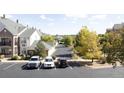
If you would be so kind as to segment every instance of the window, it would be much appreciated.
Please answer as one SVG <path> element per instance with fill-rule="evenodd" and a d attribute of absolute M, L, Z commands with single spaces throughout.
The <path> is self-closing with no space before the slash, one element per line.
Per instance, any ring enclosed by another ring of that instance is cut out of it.
<path fill-rule="evenodd" d="M 51 59 L 45 59 L 46 62 L 51 62 L 53 60 Z"/>
<path fill-rule="evenodd" d="M 26 50 L 23 50 L 22 53 L 25 54 L 26 54 Z"/>
<path fill-rule="evenodd" d="M 21 45 L 24 47 L 27 45 L 23 44 Z"/>
<path fill-rule="evenodd" d="M 26 43 L 26 38 L 22 38 L 21 41 L 21 43 Z"/>
<path fill-rule="evenodd" d="M 31 61 L 38 61 L 38 58 L 31 58 Z"/>

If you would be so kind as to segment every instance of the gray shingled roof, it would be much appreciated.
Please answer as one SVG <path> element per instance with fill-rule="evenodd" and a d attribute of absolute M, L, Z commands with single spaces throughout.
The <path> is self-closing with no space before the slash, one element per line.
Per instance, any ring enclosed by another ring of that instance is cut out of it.
<path fill-rule="evenodd" d="M 29 28 L 25 30 L 20 36 L 21 37 L 30 37 L 33 33 L 34 31 L 35 33 L 35 29 L 31 28 Z"/>
<path fill-rule="evenodd" d="M 112 27 L 115 29 L 120 29 L 124 27 L 124 23 L 120 23 L 122 24 L 116 24 Z"/>
<path fill-rule="evenodd" d="M 42 41 L 41 43 L 45 46 L 46 50 L 48 50 L 52 48 L 52 45 L 51 45 L 46 42 Z"/>
<path fill-rule="evenodd" d="M 4 25 L 4 27 L 14 35 L 16 35 L 20 32 L 26 27 L 21 24 L 15 22 L 7 18 L 1 18 L 0 16 L 0 23 Z"/>
<path fill-rule="evenodd" d="M 27 49 L 31 50 L 35 49 L 36 45 L 39 44 L 43 44 L 44 45 L 46 50 L 48 50 L 52 48 L 54 46 L 49 44 L 49 43 L 43 41 L 39 41 L 37 40 L 33 42 L 33 44 Z"/>

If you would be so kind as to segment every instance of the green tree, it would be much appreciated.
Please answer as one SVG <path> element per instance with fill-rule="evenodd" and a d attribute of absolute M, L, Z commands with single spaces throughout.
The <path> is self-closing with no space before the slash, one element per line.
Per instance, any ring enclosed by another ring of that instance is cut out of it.
<path fill-rule="evenodd" d="M 122 38 L 120 33 L 118 32 L 113 32 L 115 31 L 111 32 L 108 32 L 105 34 L 106 38 L 105 36 L 106 41 L 104 42 L 102 46 L 104 48 L 102 48 L 104 52 L 106 55 L 106 60 L 108 63 L 117 62 L 115 61 L 119 60 L 120 51 L 119 53 L 120 49 L 121 51 L 121 46 Z"/>
<path fill-rule="evenodd" d="M 63 40 L 62 38 L 62 42 L 64 42 L 65 46 L 72 46 L 73 44 L 73 38 L 70 36 L 65 36 Z"/>
<path fill-rule="evenodd" d="M 53 42 L 55 39 L 55 37 L 50 35 L 43 35 L 41 38 L 42 41 L 49 42 Z"/>
<path fill-rule="evenodd" d="M 116 41 L 114 45 L 116 44 L 116 46 L 118 46 L 116 50 L 116 57 L 117 59 L 120 63 L 123 63 L 124 66 L 124 28 L 121 29 L 118 31 L 115 32 L 115 35 L 114 38 L 118 39 Z M 116 43 L 118 43 L 117 45 Z M 114 33 L 114 32 L 113 32 Z M 118 42 L 117 42 L 118 41 Z"/>
<path fill-rule="evenodd" d="M 39 55 L 39 56 L 44 58 L 45 57 L 47 56 L 47 50 L 46 52 L 45 47 L 42 43 L 38 43 L 35 49 L 35 55 Z"/>
<path fill-rule="evenodd" d="M 75 46 L 74 46 L 76 51 L 80 54 L 79 55 L 89 59 L 92 59 L 92 63 L 93 61 L 94 58 L 100 58 L 101 56 L 101 52 L 99 47 L 98 38 L 97 34 L 94 32 L 90 32 L 88 28 L 87 27 L 83 27 L 78 34 L 75 39 Z"/>

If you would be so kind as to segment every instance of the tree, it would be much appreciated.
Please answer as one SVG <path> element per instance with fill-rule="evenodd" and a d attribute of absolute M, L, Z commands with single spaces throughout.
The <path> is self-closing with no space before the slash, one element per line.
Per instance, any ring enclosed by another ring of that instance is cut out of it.
<path fill-rule="evenodd" d="M 47 50 L 46 52 L 45 47 L 42 43 L 38 43 L 35 49 L 35 55 L 39 55 L 39 56 L 44 58 L 45 57 L 47 56 Z"/>
<path fill-rule="evenodd" d="M 104 52 L 106 56 L 106 60 L 108 63 L 112 63 L 118 61 L 116 60 L 120 60 L 119 59 L 120 52 L 119 52 L 121 48 L 121 44 L 122 38 L 120 33 L 118 32 L 116 32 L 112 31 L 114 32 L 109 32 L 105 33 L 104 41 L 101 43 L 102 47 L 102 51 Z"/>
<path fill-rule="evenodd" d="M 71 46 L 73 43 L 73 38 L 70 36 L 65 36 L 64 39 L 61 40 L 64 42 L 65 46 Z"/>
<path fill-rule="evenodd" d="M 116 41 L 119 41 L 118 48 L 117 50 L 116 48 L 116 55 L 119 62 L 123 64 L 121 65 L 124 65 L 124 28 L 120 29 L 117 33 L 116 31 L 116 35 L 114 37 L 119 40 Z M 118 37 L 119 37 L 119 38 L 118 39 Z M 116 43 L 116 45 L 117 45 L 117 44 Z"/>
<path fill-rule="evenodd" d="M 93 61 L 94 58 L 100 58 L 101 56 L 101 52 L 99 47 L 98 38 L 98 37 L 95 32 L 90 32 L 88 28 L 87 27 L 83 27 L 78 34 L 75 39 L 75 45 L 74 46 L 76 50 L 79 54 L 79 55 L 89 59 L 92 59 L 92 63 Z"/>
<path fill-rule="evenodd" d="M 55 37 L 50 35 L 45 35 L 41 37 L 41 40 L 47 42 L 53 42 L 55 39 Z"/>

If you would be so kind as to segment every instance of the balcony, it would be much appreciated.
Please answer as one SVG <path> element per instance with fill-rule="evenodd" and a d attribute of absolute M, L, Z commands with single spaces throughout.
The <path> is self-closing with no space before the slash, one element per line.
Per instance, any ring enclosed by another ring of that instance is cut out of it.
<path fill-rule="evenodd" d="M 13 44 L 10 42 L 0 42 L 0 46 L 11 46 Z"/>

